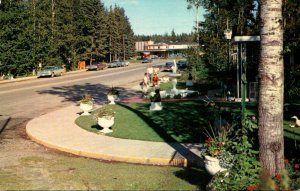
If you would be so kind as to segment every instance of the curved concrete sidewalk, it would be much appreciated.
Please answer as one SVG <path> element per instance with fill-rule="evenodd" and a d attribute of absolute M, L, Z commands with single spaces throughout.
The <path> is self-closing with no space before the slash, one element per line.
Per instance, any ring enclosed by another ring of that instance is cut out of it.
<path fill-rule="evenodd" d="M 165 165 L 179 166 L 198 165 L 203 165 L 199 150 L 200 144 L 185 144 L 173 143 L 153 142 L 134 140 L 121 139 L 93 133 L 84 130 L 76 125 L 74 121 L 79 116 L 80 110 L 79 106 L 72 105 L 41 116 L 30 121 L 26 127 L 26 131 L 29 137 L 38 143 L 51 148 L 81 156 L 112 161 L 117 161 L 142 164 Z"/>

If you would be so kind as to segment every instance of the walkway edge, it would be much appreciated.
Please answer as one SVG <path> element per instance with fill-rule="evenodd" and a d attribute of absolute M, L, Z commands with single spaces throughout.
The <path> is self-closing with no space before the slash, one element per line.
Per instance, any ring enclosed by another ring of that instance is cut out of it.
<path fill-rule="evenodd" d="M 201 163 L 202 159 L 199 148 L 202 146 L 194 142 L 190 144 L 178 143 L 155 142 L 136 140 L 132 140 L 116 138 L 108 136 L 96 134 L 85 130 L 79 127 L 75 123 L 75 119 L 79 116 L 80 110 L 79 106 L 72 105 L 67 107 L 42 115 L 29 121 L 26 126 L 26 132 L 30 139 L 38 143 L 47 147 L 80 156 L 102 160 L 153 165 L 181 166 L 188 166 L 191 164 L 197 164 Z"/>
<path fill-rule="evenodd" d="M 123 162 L 138 164 L 154 165 L 171 166 L 175 166 L 186 167 L 187 165 L 187 159 L 174 159 L 172 160 L 164 158 L 150 158 L 140 157 L 120 156 L 107 154 L 103 153 L 89 152 L 61 146 L 49 143 L 43 140 L 37 138 L 30 133 L 26 127 L 26 132 L 30 139 L 37 143 L 49 148 L 54 149 L 79 156 L 97 159 L 108 161 Z"/>

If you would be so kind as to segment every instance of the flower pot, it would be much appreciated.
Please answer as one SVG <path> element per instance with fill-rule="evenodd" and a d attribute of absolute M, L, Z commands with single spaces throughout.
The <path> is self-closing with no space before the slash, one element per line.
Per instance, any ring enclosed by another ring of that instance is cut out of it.
<path fill-rule="evenodd" d="M 158 111 L 162 110 L 162 106 L 161 102 L 151 102 L 151 104 L 149 110 L 154 111 Z"/>
<path fill-rule="evenodd" d="M 80 109 L 84 112 L 80 115 L 85 115 L 83 116 L 87 115 L 91 115 L 90 114 L 89 112 L 93 109 L 93 103 L 91 102 L 89 103 L 80 103 Z"/>
<path fill-rule="evenodd" d="M 105 133 L 109 133 L 113 131 L 110 129 L 109 128 L 113 126 L 114 122 L 114 117 L 106 118 L 108 117 L 100 117 L 102 118 L 98 118 L 98 125 L 104 129 L 100 130 L 100 132 Z"/>
<path fill-rule="evenodd" d="M 204 155 L 205 161 L 204 159 L 205 167 L 206 169 L 209 174 L 213 176 L 214 175 L 219 172 L 226 171 L 227 169 L 221 167 L 219 163 L 219 159 L 212 157 L 206 155 L 205 157 Z"/>
<path fill-rule="evenodd" d="M 107 95 L 107 98 L 110 103 L 108 104 L 115 104 L 115 100 L 117 99 L 117 95 Z"/>

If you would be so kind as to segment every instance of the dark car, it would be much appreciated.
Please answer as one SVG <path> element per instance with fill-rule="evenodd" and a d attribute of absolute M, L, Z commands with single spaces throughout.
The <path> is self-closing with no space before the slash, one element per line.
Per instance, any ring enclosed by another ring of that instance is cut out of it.
<path fill-rule="evenodd" d="M 152 61 L 152 59 L 146 58 L 142 60 L 142 63 L 151 63 Z"/>
<path fill-rule="evenodd" d="M 187 60 L 179 60 L 177 63 L 178 68 L 185 68 L 189 65 L 188 64 Z"/>
<path fill-rule="evenodd" d="M 174 66 L 174 62 L 166 62 L 165 65 L 164 64 L 161 68 L 161 71 L 172 71 L 172 67 Z"/>
<path fill-rule="evenodd" d="M 89 70 L 102 70 L 106 68 L 106 64 L 98 62 L 94 62 L 89 65 L 87 65 L 86 69 Z"/>

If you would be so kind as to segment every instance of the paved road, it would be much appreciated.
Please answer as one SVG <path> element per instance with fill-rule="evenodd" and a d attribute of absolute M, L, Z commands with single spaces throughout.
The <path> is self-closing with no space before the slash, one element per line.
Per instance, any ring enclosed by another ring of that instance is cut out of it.
<path fill-rule="evenodd" d="M 93 71 L 68 74 L 61 77 L 49 78 L 43 78 L 25 81 L 10 83 L 0 84 L 0 115 L 9 116 L 13 118 L 33 118 L 61 107 L 69 105 L 78 102 L 83 94 L 87 92 L 92 94 L 96 98 L 96 102 L 100 102 L 106 99 L 105 93 L 109 87 L 114 86 L 124 87 L 129 84 L 142 78 L 148 64 L 132 64 L 131 66 L 119 68 L 109 68 L 102 71 Z M 160 63 L 157 60 L 154 64 Z M 125 88 L 122 93 L 126 92 Z"/>

